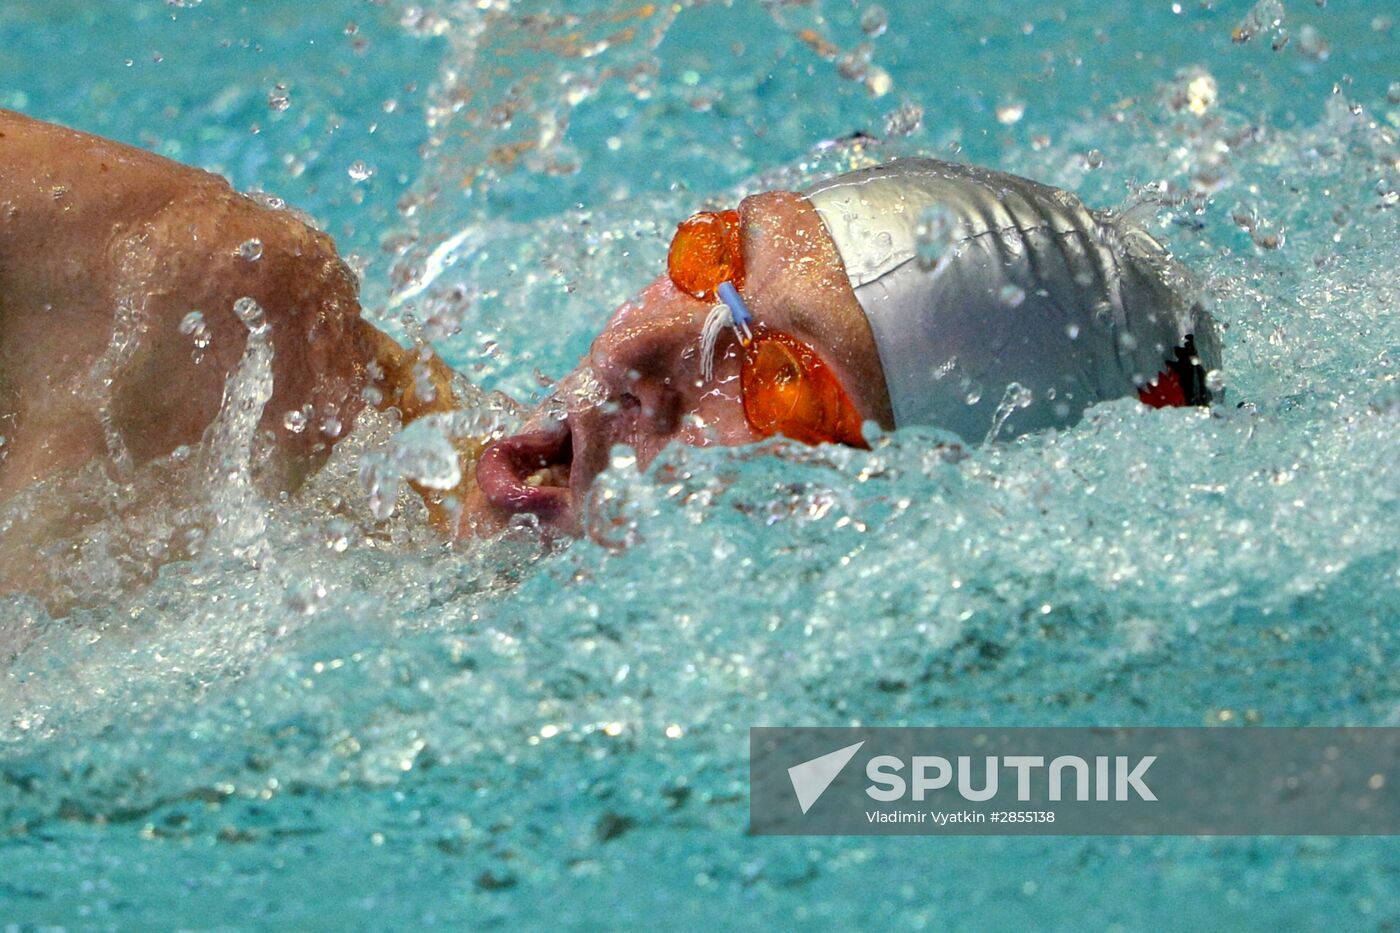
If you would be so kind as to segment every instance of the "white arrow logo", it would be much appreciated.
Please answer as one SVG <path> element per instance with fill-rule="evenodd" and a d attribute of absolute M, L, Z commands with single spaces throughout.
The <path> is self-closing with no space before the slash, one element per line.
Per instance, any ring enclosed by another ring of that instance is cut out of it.
<path fill-rule="evenodd" d="M 788 773 L 803 815 L 813 806 L 865 742 L 861 741 L 833 752 L 804 762 L 789 768 Z"/>

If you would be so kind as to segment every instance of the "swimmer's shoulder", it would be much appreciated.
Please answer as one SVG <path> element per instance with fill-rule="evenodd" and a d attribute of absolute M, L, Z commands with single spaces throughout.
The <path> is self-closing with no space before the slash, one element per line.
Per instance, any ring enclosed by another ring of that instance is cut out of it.
<path fill-rule="evenodd" d="M 277 209 L 236 192 L 225 178 L 128 145 L 0 108 L 0 267 L 20 266 L 29 277 L 59 257 L 85 255 L 92 274 L 91 257 L 125 254 L 129 241 L 147 244 L 164 266 L 199 265 L 205 272 L 191 271 L 192 276 L 244 271 L 274 278 L 283 264 L 288 286 L 304 278 L 344 277 L 332 240 L 295 211 Z M 260 240 L 265 260 L 254 265 L 235 258 L 241 243 Z"/>
<path fill-rule="evenodd" d="M 92 182 L 100 182 L 102 175 L 145 172 L 180 177 L 183 181 L 228 187 L 228 183 L 218 175 L 187 166 L 140 148 L 58 124 L 41 120 L 10 110 L 0 109 L 0 168 L 39 168 L 43 160 L 49 160 L 57 173 L 70 175 L 86 170 L 93 172 Z"/>
<path fill-rule="evenodd" d="M 177 198 L 205 195 L 225 195 L 232 191 L 227 181 L 217 175 L 187 166 L 138 148 L 0 108 L 0 216 L 0 225 L 9 220 L 33 227 L 40 217 L 83 224 L 108 221 L 118 215 L 132 216 L 155 211 Z"/>

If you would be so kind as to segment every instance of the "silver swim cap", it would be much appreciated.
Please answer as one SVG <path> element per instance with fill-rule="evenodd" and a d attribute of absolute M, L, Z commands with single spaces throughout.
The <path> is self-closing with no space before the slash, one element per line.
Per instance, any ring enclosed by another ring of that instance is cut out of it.
<path fill-rule="evenodd" d="M 909 159 L 840 176 L 805 191 L 832 236 L 857 298 L 871 323 L 897 426 L 934 425 L 973 441 L 1071 424 L 1094 402 L 1132 395 L 1157 376 L 1191 336 L 1199 371 L 1219 367 L 1219 343 L 1211 318 L 1194 299 L 1191 278 L 1148 233 L 1123 219 L 1089 211 L 1075 195 L 1016 176 L 937 160 Z M 920 236 L 942 223 L 948 236 L 921 249 Z"/>

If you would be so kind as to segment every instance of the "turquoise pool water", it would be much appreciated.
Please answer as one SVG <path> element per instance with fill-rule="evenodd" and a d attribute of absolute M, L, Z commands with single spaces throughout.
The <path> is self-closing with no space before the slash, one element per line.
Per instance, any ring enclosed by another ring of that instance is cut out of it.
<path fill-rule="evenodd" d="M 902 153 L 964 158 L 1073 188 L 1098 207 L 1160 201 L 1155 228 L 1207 282 L 1225 332 L 1229 404 L 1209 413 L 1104 404 L 1077 428 L 946 458 L 932 452 L 933 432 L 901 432 L 869 453 L 848 450 L 670 451 L 643 477 L 620 462 L 602 478 L 593 506 L 612 537 L 545 554 L 527 533 L 451 551 L 423 531 L 407 497 L 387 523 L 372 520 L 356 477 L 357 457 L 387 443 L 384 425 L 368 422 L 305 493 L 283 504 L 190 493 L 221 522 L 199 558 L 154 569 L 141 543 L 193 519 L 174 506 L 148 507 L 160 470 L 115 490 L 78 478 L 116 504 L 89 535 L 52 555 L 82 599 L 61 619 L 26 597 L 0 602 L 0 922 L 62 927 L 766 927 L 1392 929 L 1400 922 L 1400 850 L 1388 839 L 772 839 L 747 836 L 747 729 L 753 725 L 1399 725 L 1400 461 L 1400 7 L 1357 0 L 1260 5 L 1255 39 L 1232 43 L 1249 3 L 979 3 L 697 2 L 650 7 L 629 2 L 47 2 L 11 0 L 0 9 L 0 103 L 214 168 L 312 212 L 362 271 L 368 314 L 394 328 L 409 310 L 453 364 L 485 386 L 532 398 L 570 367 L 614 306 L 658 269 L 672 224 L 696 207 Z"/>

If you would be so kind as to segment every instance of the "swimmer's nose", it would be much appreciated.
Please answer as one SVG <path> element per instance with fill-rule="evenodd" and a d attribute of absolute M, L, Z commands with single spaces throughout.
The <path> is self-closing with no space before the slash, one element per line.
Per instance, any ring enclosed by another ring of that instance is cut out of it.
<path fill-rule="evenodd" d="M 636 405 L 644 426 L 652 432 L 670 434 L 678 429 L 681 419 L 699 384 L 700 370 L 698 356 L 701 328 L 710 305 L 678 292 L 669 282 L 657 283 L 645 291 L 635 305 L 624 308 L 595 340 L 590 351 L 590 362 L 596 376 L 608 389 L 613 400 L 627 406 Z"/>

